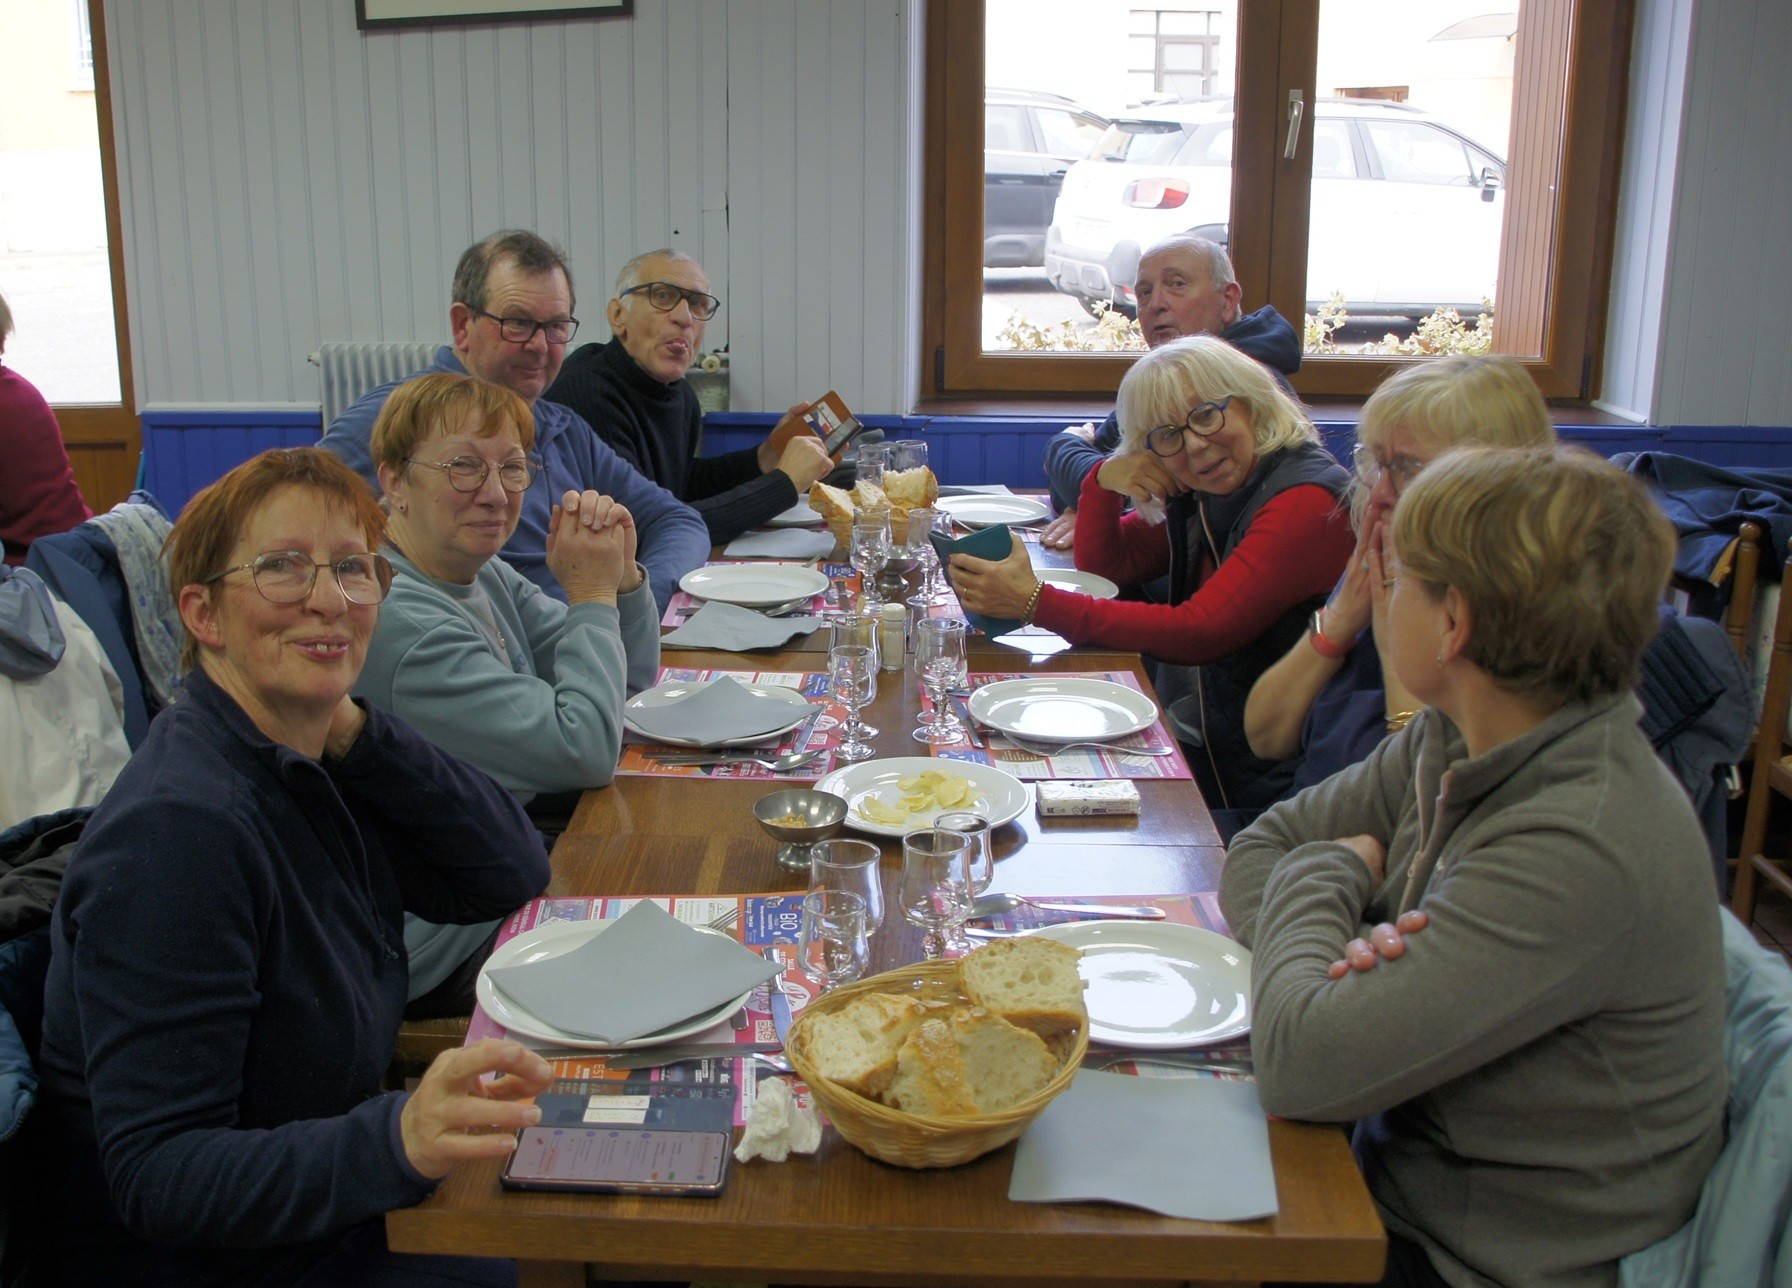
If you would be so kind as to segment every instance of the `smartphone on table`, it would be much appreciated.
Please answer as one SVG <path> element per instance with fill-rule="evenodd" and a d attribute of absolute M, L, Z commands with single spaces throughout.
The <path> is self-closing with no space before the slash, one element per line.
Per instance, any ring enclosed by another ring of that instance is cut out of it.
<path fill-rule="evenodd" d="M 620 1126 L 540 1125 L 519 1130 L 516 1146 L 500 1175 L 505 1189 L 607 1193 L 633 1193 L 713 1197 L 720 1194 L 726 1181 L 731 1150 L 730 1132 L 673 1130 Z"/>

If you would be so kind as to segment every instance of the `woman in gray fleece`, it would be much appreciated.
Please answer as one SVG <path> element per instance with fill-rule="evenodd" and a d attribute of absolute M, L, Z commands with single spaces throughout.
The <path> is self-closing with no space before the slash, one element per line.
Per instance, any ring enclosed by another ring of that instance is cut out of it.
<path fill-rule="evenodd" d="M 1253 949 L 1253 1053 L 1264 1108 L 1283 1117 L 1356 1123 L 1356 1151 L 1390 1235 L 1389 1284 L 1612 1284 L 1619 1257 L 1661 1239 L 1687 1220 L 1722 1142 L 1726 1082 L 1721 1052 L 1725 972 L 1703 838 L 1689 804 L 1636 725 L 1642 710 L 1631 692 L 1670 569 L 1674 534 L 1643 491 L 1615 467 L 1573 448 L 1469 449 L 1443 456 L 1411 485 L 1395 510 L 1390 631 L 1398 676 L 1427 708 L 1366 760 L 1272 809 L 1232 844 L 1220 901 L 1234 934 Z"/>

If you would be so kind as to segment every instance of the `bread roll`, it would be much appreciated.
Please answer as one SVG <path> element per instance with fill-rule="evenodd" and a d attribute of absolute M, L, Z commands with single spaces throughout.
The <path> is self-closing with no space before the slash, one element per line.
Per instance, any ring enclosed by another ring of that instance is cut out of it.
<path fill-rule="evenodd" d="M 961 960 L 958 967 L 965 993 L 978 1005 L 1012 1023 L 1042 1036 L 1078 1028 L 1088 1022 L 1082 982 L 1078 970 L 1079 951 L 1071 946 L 1039 936 L 1021 936 L 989 942 Z"/>
<path fill-rule="evenodd" d="M 806 1027 L 805 1052 L 818 1072 L 833 1082 L 868 1098 L 879 1098 L 898 1071 L 898 1051 L 910 1034 L 930 1012 L 918 999 L 885 994 L 868 994 L 856 997 L 837 1011 L 813 1016 Z"/>

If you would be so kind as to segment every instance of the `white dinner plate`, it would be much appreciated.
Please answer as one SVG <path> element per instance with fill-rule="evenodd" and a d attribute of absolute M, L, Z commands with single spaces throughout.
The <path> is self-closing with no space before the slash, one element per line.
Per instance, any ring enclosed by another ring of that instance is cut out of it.
<path fill-rule="evenodd" d="M 626 729 L 664 745 L 704 748 L 752 745 L 789 731 L 803 722 L 816 708 L 800 693 L 787 687 L 750 684 L 737 681 L 748 693 L 757 697 L 789 703 L 792 707 L 789 721 L 767 731 L 746 737 L 723 739 L 680 739 L 666 736 L 641 727 L 631 719 L 631 712 L 663 706 L 685 699 L 716 682 L 712 681 L 670 681 L 643 691 L 625 703 L 623 722 Z"/>
<path fill-rule="evenodd" d="M 1089 595 L 1098 599 L 1115 599 L 1119 593 L 1119 585 L 1098 574 L 1075 569 L 1053 568 L 1035 568 L 1035 576 L 1042 582 L 1074 592 Z"/>
<path fill-rule="evenodd" d="M 1041 677 L 991 682 L 973 692 L 967 705 L 975 720 L 992 729 L 1042 743 L 1110 740 L 1132 734 L 1150 726 L 1159 715 L 1155 702 L 1142 692 L 1112 681 L 1078 677 Z"/>
<path fill-rule="evenodd" d="M 809 506 L 806 499 L 800 499 L 794 506 L 766 520 L 764 527 L 798 527 L 809 526 L 817 527 L 825 525 L 825 518 L 818 512 Z"/>
<path fill-rule="evenodd" d="M 928 826 L 940 812 L 974 811 L 989 818 L 992 827 L 1010 822 L 1026 809 L 1032 798 L 1028 786 L 1010 774 L 990 766 L 935 757 L 900 757 L 867 761 L 830 772 L 814 784 L 814 789 L 840 796 L 848 801 L 847 825 L 855 830 L 879 836 L 900 837 L 909 831 Z M 879 824 L 863 816 L 862 803 L 873 796 L 898 809 L 905 792 L 897 785 L 900 780 L 929 770 L 952 773 L 971 779 L 979 793 L 973 801 L 911 814 L 902 825 Z"/>
<path fill-rule="evenodd" d="M 518 935 L 494 950 L 476 981 L 476 997 L 490 1018 L 510 1032 L 566 1047 L 586 1050 L 644 1048 L 689 1037 L 724 1021 L 750 999 L 751 990 L 720 1006 L 662 1030 L 619 1043 L 612 1044 L 563 1030 L 542 1020 L 506 996 L 488 977 L 492 969 L 529 964 L 564 954 L 580 947 L 612 924 L 609 920 L 551 921 Z M 717 933 L 700 926 L 694 928 L 707 933 Z"/>
<path fill-rule="evenodd" d="M 1079 971 L 1085 982 L 1091 1042 L 1133 1049 L 1161 1049 L 1209 1046 L 1250 1032 L 1250 951 L 1216 932 L 1176 923 L 1109 920 L 1091 920 L 1045 926 L 1031 932 L 1081 949 Z"/>
<path fill-rule="evenodd" d="M 978 495 L 942 497 L 935 502 L 936 509 L 949 514 L 957 522 L 967 527 L 979 528 L 1001 523 L 1024 524 L 1042 521 L 1050 517 L 1050 509 L 1046 502 L 1035 497 L 1017 496 Z"/>
<path fill-rule="evenodd" d="M 828 587 L 828 578 L 814 568 L 790 564 L 721 564 L 696 569 L 680 578 L 680 588 L 694 597 L 749 608 L 768 608 L 824 592 Z"/>

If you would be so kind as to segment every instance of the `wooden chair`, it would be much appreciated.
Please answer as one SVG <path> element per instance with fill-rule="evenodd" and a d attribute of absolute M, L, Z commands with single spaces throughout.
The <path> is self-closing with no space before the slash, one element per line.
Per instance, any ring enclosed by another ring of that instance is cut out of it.
<path fill-rule="evenodd" d="M 1792 594 L 1782 593 L 1774 626 L 1771 658 L 1756 738 L 1746 814 L 1730 906 L 1743 925 L 1751 924 L 1757 895 L 1757 879 L 1765 879 L 1792 898 L 1792 881 L 1779 860 L 1769 858 L 1764 851 L 1771 804 L 1775 794 L 1792 797 L 1792 765 L 1788 764 L 1786 737 L 1788 710 L 1792 705 Z"/>
<path fill-rule="evenodd" d="M 1752 521 L 1740 525 L 1723 582 L 1727 580 L 1727 596 L 1720 621 L 1738 655 L 1746 662 L 1748 658 L 1756 597 L 1763 529 Z M 1687 594 L 1689 610 L 1699 615 L 1711 616 L 1709 605 L 1721 589 L 1704 580 L 1677 575 L 1673 578 L 1672 589 Z"/>

